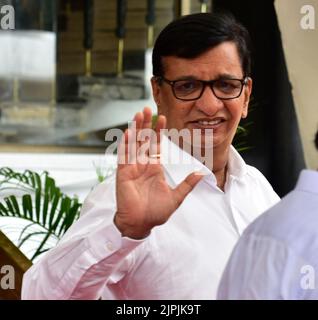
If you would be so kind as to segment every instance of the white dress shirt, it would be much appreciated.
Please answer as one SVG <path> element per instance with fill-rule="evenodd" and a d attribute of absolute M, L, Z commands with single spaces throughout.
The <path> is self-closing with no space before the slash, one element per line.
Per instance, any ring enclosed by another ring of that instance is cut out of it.
<path fill-rule="evenodd" d="M 286 196 L 276 205 L 261 216 L 247 228 L 235 248 L 222 278 L 218 293 L 218 299 L 318 299 L 318 194 L 318 172 L 303 169 L 299 178 L 295 189 Z"/>
<path fill-rule="evenodd" d="M 174 187 L 182 181 L 191 172 L 200 170 L 207 173 L 165 224 L 154 228 L 149 236 L 142 240 L 135 240 L 122 236 L 113 223 L 114 215 L 116 211 L 115 178 L 109 179 L 97 187 L 87 198 L 83 206 L 80 219 L 70 228 L 56 247 L 52 249 L 24 275 L 22 299 L 97 299 L 101 297 L 105 299 L 215 299 L 219 281 L 228 258 L 240 235 L 248 224 L 264 211 L 277 202 L 279 198 L 263 175 L 255 168 L 247 165 L 232 146 L 229 156 L 227 179 L 224 192 L 217 187 L 215 176 L 201 163 L 167 139 L 163 139 L 162 155 L 165 159 L 169 147 L 172 159 L 182 153 L 183 159 L 189 159 L 190 164 L 163 164 L 165 174 L 168 184 Z"/>

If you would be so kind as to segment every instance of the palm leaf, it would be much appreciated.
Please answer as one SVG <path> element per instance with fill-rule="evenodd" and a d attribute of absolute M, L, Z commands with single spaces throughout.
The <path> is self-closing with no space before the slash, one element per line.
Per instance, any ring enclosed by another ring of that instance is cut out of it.
<path fill-rule="evenodd" d="M 49 250 L 49 248 L 45 249 L 45 251 L 42 250 L 43 246 L 44 246 L 51 235 L 51 232 L 48 232 L 40 244 L 31 258 L 31 261 L 35 260 L 33 259 L 35 258 L 40 254 L 48 250 Z"/>
<path fill-rule="evenodd" d="M 58 240 L 63 235 L 79 216 L 81 205 L 76 197 L 72 198 L 61 192 L 60 188 L 57 187 L 53 178 L 45 171 L 40 174 L 26 169 L 23 173 L 17 172 L 5 166 L 0 169 L 0 217 L 11 217 L 18 218 L 31 222 L 21 230 L 18 242 L 19 246 L 30 240 L 32 237 L 42 235 L 44 236 L 31 259 L 32 260 L 40 254 L 48 250 L 48 240 L 52 235 Z M 38 226 L 42 228 L 42 231 L 31 231 L 31 226 Z M 1 196 L 1 192 L 6 192 L 6 196 Z M 9 190 L 12 194 L 7 195 Z"/>
<path fill-rule="evenodd" d="M 23 235 L 26 231 L 26 230 L 32 226 L 34 226 L 34 223 L 33 222 L 29 224 L 24 227 L 20 233 L 18 240 L 19 241 L 22 239 Z"/>
<path fill-rule="evenodd" d="M 24 243 L 24 242 L 28 240 L 32 237 L 37 235 L 46 234 L 46 232 L 44 231 L 36 231 L 38 232 L 33 232 L 28 234 L 21 239 L 20 240 L 18 244 L 18 248 L 22 248 L 21 247 Z"/>
<path fill-rule="evenodd" d="M 253 146 L 247 146 L 247 138 L 250 132 L 250 129 L 253 124 L 254 123 L 250 121 L 246 123 L 246 119 L 242 124 L 238 126 L 235 136 L 233 140 L 233 145 L 238 152 L 243 152 L 249 150 L 253 148 Z M 249 113 L 254 112 L 258 105 L 253 96 L 251 96 L 249 106 Z"/>

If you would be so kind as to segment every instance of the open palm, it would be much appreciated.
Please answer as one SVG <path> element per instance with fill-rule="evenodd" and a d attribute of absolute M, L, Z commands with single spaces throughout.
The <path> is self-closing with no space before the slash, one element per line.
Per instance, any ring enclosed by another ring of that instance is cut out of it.
<path fill-rule="evenodd" d="M 193 173 L 174 189 L 169 186 L 166 181 L 160 159 L 153 158 L 151 156 L 147 159 L 143 158 L 144 161 L 138 161 L 138 157 L 134 163 L 128 163 L 124 160 L 118 165 L 116 186 L 117 208 L 115 219 L 115 223 L 123 235 L 136 239 L 145 237 L 151 230 L 155 226 L 165 223 L 182 202 L 186 196 L 194 187 L 198 183 L 202 176 L 198 174 Z M 136 126 L 137 134 L 142 129 L 150 129 L 152 116 L 150 108 L 145 108 L 143 112 L 137 113 L 134 119 Z M 156 150 L 155 154 L 160 154 L 160 130 L 165 128 L 165 124 L 166 120 L 164 116 L 159 116 L 156 127 L 157 141 L 155 148 L 150 148 L 150 150 Z M 125 155 L 127 160 L 128 152 L 127 145 L 129 140 L 129 136 L 132 132 L 127 130 L 122 142 L 122 151 Z M 135 140 L 137 154 L 140 149 L 142 144 Z"/>

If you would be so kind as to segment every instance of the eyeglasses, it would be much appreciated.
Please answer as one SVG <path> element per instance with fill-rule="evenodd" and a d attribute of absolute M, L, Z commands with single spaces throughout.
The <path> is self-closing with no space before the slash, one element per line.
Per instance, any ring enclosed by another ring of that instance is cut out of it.
<path fill-rule="evenodd" d="M 243 86 L 247 84 L 248 78 L 247 76 L 242 79 L 232 79 L 222 78 L 214 80 L 208 81 L 193 79 L 178 80 L 172 81 L 167 79 L 163 77 L 157 77 L 158 81 L 162 80 L 171 86 L 174 95 L 177 99 L 185 101 L 190 101 L 199 99 L 202 95 L 207 85 L 211 88 L 214 95 L 219 99 L 224 100 L 228 100 L 237 98 L 242 94 Z"/>

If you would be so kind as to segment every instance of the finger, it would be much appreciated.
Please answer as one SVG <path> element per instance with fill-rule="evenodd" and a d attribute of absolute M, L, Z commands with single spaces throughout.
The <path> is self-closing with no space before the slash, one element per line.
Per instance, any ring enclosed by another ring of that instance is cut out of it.
<path fill-rule="evenodd" d="M 139 143 L 137 140 L 138 133 L 142 127 L 143 119 L 143 113 L 141 112 L 137 112 L 134 117 L 132 121 L 130 121 L 128 126 L 130 131 L 129 138 L 130 148 L 129 148 L 133 154 L 130 154 L 129 152 L 129 156 L 133 156 L 136 157 L 136 148 L 138 148 L 139 144 Z M 133 138 L 134 140 L 134 141 L 132 140 Z"/>
<path fill-rule="evenodd" d="M 143 117 L 143 120 L 141 124 L 138 123 L 137 141 L 139 142 L 139 146 L 140 146 L 149 140 L 151 135 L 149 132 L 151 130 L 152 126 L 152 112 L 150 108 L 149 107 L 145 107 L 142 113 Z"/>
<path fill-rule="evenodd" d="M 134 119 L 133 120 L 135 123 L 135 127 L 137 131 L 141 129 L 142 129 L 143 122 L 144 120 L 144 116 L 143 112 L 137 112 L 135 115 Z"/>
<path fill-rule="evenodd" d="M 126 129 L 120 140 L 117 151 L 117 161 L 118 165 L 135 164 L 136 162 L 136 137 L 134 136 L 134 132 L 130 129 Z"/>
<path fill-rule="evenodd" d="M 152 120 L 152 111 L 149 107 L 145 107 L 143 111 L 143 122 L 140 129 L 137 134 L 138 147 L 137 158 L 138 163 L 142 164 L 146 164 L 148 162 L 149 148 L 150 141 L 152 133 L 151 134 Z"/>
<path fill-rule="evenodd" d="M 128 133 L 128 138 L 125 140 L 129 140 L 126 143 L 126 148 L 127 148 L 126 152 L 127 156 L 127 163 L 131 164 L 135 164 L 136 163 L 137 151 L 136 131 L 137 130 L 129 130 Z"/>
<path fill-rule="evenodd" d="M 142 165 L 140 166 L 147 165 L 149 162 L 150 164 L 149 153 L 149 141 L 143 144 L 142 144 L 138 151 L 137 161 L 138 165 Z"/>
<path fill-rule="evenodd" d="M 145 107 L 143 111 L 144 118 L 143 121 L 143 128 L 146 129 L 151 129 L 152 127 L 152 112 L 151 108 L 147 107 Z"/>
<path fill-rule="evenodd" d="M 178 208 L 181 204 L 185 198 L 193 189 L 198 183 L 202 178 L 204 176 L 202 173 L 198 172 L 194 172 L 192 173 L 186 177 L 186 179 L 182 182 L 173 190 L 174 196 L 176 200 L 176 208 Z"/>
<path fill-rule="evenodd" d="M 126 129 L 119 142 L 117 150 L 117 159 L 118 167 L 119 167 L 127 163 L 127 154 L 128 150 L 127 145 L 129 139 L 128 138 L 129 129 Z"/>
<path fill-rule="evenodd" d="M 148 160 L 150 145 L 152 137 L 154 134 L 152 129 L 148 128 L 145 128 L 141 130 L 140 129 L 137 140 L 139 141 L 140 145 L 138 146 L 137 155 L 137 163 L 140 164 L 144 164 L 148 163 Z"/>
<path fill-rule="evenodd" d="M 163 133 L 163 131 L 161 130 L 165 129 L 166 125 L 166 117 L 162 115 L 160 115 L 157 120 L 157 121 L 155 129 L 155 135 L 152 135 L 151 140 L 150 149 L 149 151 L 150 155 L 157 155 L 161 154 L 161 136 Z"/>
<path fill-rule="evenodd" d="M 161 115 L 158 118 L 156 125 L 156 128 L 155 129 L 158 136 L 162 136 L 161 135 L 160 133 L 164 133 L 161 131 L 164 130 L 166 127 L 166 123 L 167 121 L 165 116 Z M 158 141 L 160 142 L 160 138 Z"/>

